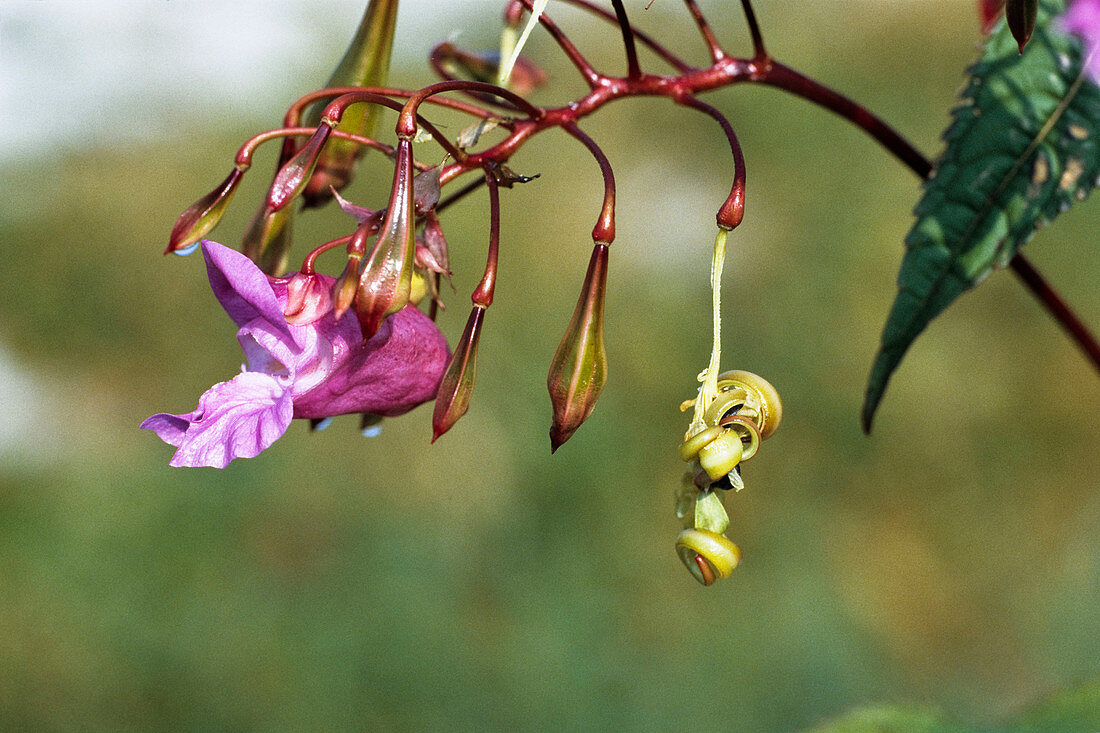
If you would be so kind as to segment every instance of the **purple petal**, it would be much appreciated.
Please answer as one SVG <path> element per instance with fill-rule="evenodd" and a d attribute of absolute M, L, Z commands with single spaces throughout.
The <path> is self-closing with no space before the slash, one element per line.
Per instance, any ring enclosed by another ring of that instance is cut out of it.
<path fill-rule="evenodd" d="M 262 372 L 287 379 L 293 397 L 308 391 L 322 381 L 348 357 L 350 350 L 344 342 L 330 340 L 329 335 L 314 327 L 325 321 L 304 327 L 291 327 L 294 339 L 287 339 L 275 330 L 271 324 L 261 319 L 257 319 L 238 330 L 238 340 L 246 356 L 249 371 Z"/>
<path fill-rule="evenodd" d="M 165 442 L 178 448 L 169 465 L 177 466 L 225 468 L 236 457 L 250 458 L 256 456 L 284 433 L 293 416 L 293 405 L 290 392 L 281 381 L 271 375 L 254 372 L 241 372 L 233 380 L 213 385 L 200 399 L 198 407 L 192 413 L 175 415 L 163 413 L 151 416 L 141 424 L 140 428 L 152 430 Z"/>
<path fill-rule="evenodd" d="M 1100 0 L 1075 0 L 1059 20 L 1063 30 L 1077 35 L 1083 39 L 1086 58 L 1086 70 L 1094 82 L 1100 83 L 1100 35 Z"/>
<path fill-rule="evenodd" d="M 304 394 L 298 392 L 294 402 L 294 418 L 319 418 L 348 413 L 371 413 L 386 416 L 399 415 L 434 397 L 449 356 L 446 340 L 433 321 L 411 304 L 387 319 L 377 333 L 366 343 L 358 342 L 351 351 L 350 356 L 319 384 Z"/>
<path fill-rule="evenodd" d="M 209 240 L 203 240 L 202 247 L 211 288 L 220 303 L 232 320 L 240 327 L 258 318 L 267 320 L 288 337 L 290 336 L 283 313 L 283 309 L 275 295 L 268 277 L 247 257 L 239 252 Z"/>

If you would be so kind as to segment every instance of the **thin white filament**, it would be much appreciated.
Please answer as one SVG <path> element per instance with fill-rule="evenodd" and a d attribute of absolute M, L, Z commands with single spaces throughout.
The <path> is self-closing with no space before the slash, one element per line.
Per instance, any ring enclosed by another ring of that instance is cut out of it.
<path fill-rule="evenodd" d="M 497 85 L 505 88 L 515 64 L 534 27 L 548 4 L 548 0 L 535 0 L 532 7 L 532 13 L 518 40 L 512 45 L 514 34 L 508 29 L 502 34 L 501 57 L 506 60 L 501 64 L 498 72 Z"/>

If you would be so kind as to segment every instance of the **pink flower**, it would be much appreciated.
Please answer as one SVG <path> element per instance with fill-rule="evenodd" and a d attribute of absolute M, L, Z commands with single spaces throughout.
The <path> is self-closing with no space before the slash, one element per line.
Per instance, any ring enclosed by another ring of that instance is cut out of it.
<path fill-rule="evenodd" d="M 1100 53 L 1098 49 L 1100 45 L 1100 0 L 1074 0 L 1066 12 L 1060 19 L 1060 26 L 1064 31 L 1078 35 L 1084 41 L 1085 69 L 1094 82 L 1100 83 Z"/>
<path fill-rule="evenodd" d="M 201 243 L 212 291 L 232 320 L 240 327 L 237 336 L 248 363 L 234 379 L 216 384 L 200 397 L 197 409 L 187 414 L 156 413 L 141 424 L 177 449 L 169 465 L 224 467 L 236 457 L 254 457 L 280 437 L 294 418 L 322 418 L 355 412 L 395 417 L 434 397 L 449 355 L 444 336 L 427 316 L 410 304 L 387 319 L 371 340 L 364 342 L 357 319 L 351 310 L 337 321 L 328 296 L 334 280 L 324 275 L 269 278 L 245 255 L 209 240 Z"/>

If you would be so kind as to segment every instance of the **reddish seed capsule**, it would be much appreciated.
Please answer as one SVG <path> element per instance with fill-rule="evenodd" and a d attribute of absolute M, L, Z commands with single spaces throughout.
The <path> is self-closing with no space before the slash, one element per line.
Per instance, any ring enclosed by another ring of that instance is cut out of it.
<path fill-rule="evenodd" d="M 412 288 L 412 277 L 415 258 L 415 231 L 411 141 L 403 139 L 399 144 L 394 182 L 388 209 L 379 231 L 378 240 L 359 281 L 355 301 L 356 312 L 366 340 L 375 334 L 386 317 L 402 309 L 409 301 Z"/>
<path fill-rule="evenodd" d="M 194 203 L 181 214 L 173 228 L 165 254 L 181 250 L 199 241 L 216 226 L 229 203 L 243 176 L 244 169 L 235 167 L 223 182 L 212 191 Z"/>
<path fill-rule="evenodd" d="M 433 412 L 433 442 L 450 429 L 467 411 L 476 377 L 477 356 L 481 328 L 486 308 L 476 304 L 472 309 L 462 336 L 451 358 L 438 389 Z"/>
<path fill-rule="evenodd" d="M 594 248 L 580 297 L 569 325 L 553 359 L 547 382 L 553 406 L 553 419 L 550 432 L 552 452 L 569 439 L 591 413 L 606 381 L 607 365 L 603 334 L 603 316 L 608 254 L 608 245 L 598 243 Z"/>

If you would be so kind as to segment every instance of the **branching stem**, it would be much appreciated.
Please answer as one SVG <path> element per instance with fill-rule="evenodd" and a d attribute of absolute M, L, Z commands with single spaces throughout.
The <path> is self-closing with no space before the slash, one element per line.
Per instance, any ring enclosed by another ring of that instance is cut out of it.
<path fill-rule="evenodd" d="M 607 76 L 597 72 L 545 12 L 538 20 L 583 76 L 590 90 L 582 97 L 561 107 L 540 107 L 501 87 L 483 82 L 449 80 L 415 91 L 401 89 L 344 87 L 324 89 L 302 96 L 287 112 L 285 129 L 266 132 L 247 142 L 238 155 L 238 165 L 249 165 L 255 145 L 278 136 L 286 138 L 283 157 L 294 152 L 293 138 L 312 134 L 313 128 L 296 127 L 304 108 L 322 99 L 332 99 L 325 111 L 335 111 L 355 101 L 368 101 L 401 110 L 396 130 L 400 138 L 412 137 L 418 125 L 432 133 L 454 161 L 441 170 L 441 186 L 473 170 L 498 171 L 531 136 L 558 127 L 584 143 L 599 163 L 605 184 L 604 203 L 592 236 L 599 242 L 613 241 L 615 187 L 612 169 L 600 147 L 578 127 L 578 122 L 614 100 L 646 96 L 663 96 L 708 114 L 723 128 L 734 154 L 734 180 L 731 193 L 718 215 L 719 226 L 729 228 L 739 223 L 744 204 L 744 160 L 731 125 L 716 109 L 698 100 L 700 94 L 746 81 L 779 88 L 835 113 L 869 135 L 924 180 L 932 173 L 932 163 L 899 133 L 860 104 L 778 62 L 769 56 L 750 0 L 741 1 L 753 45 L 753 59 L 731 57 L 720 46 L 694 0 L 684 0 L 711 52 L 712 64 L 706 68 L 693 68 L 655 41 L 630 27 L 622 0 L 612 0 L 614 15 L 590 0 L 564 0 L 616 25 L 622 30 L 628 68 L 626 77 Z M 416 113 L 420 104 L 427 102 L 481 119 L 496 116 L 482 106 L 435 96 L 449 90 L 499 97 L 515 107 L 521 117 L 501 121 L 506 139 L 476 154 L 458 149 Z M 1091 332 L 1023 256 L 1017 253 L 1011 264 L 1013 270 L 1100 370 L 1100 347 Z M 635 46 L 636 38 L 674 68 L 676 76 L 642 73 Z M 373 140 L 336 130 L 332 134 L 393 155 L 393 148 Z M 477 180 L 446 200 L 443 207 L 481 186 Z M 533 0 L 514 0 L 516 14 L 533 11 Z M 491 202 L 497 198 L 495 177 L 490 183 Z"/>

